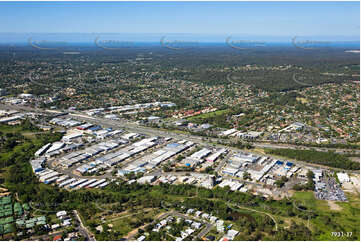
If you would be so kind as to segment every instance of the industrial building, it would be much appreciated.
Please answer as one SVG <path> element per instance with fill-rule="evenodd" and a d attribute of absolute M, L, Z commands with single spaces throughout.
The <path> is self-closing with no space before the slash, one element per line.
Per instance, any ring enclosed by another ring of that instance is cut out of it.
<path fill-rule="evenodd" d="M 224 131 L 219 134 L 221 136 L 228 136 L 233 134 L 238 131 L 235 129 L 230 129 L 225 131 Z"/>
<path fill-rule="evenodd" d="M 38 157 L 44 154 L 52 145 L 53 144 L 49 143 L 43 146 L 38 150 L 35 152 L 35 156 Z"/>
<path fill-rule="evenodd" d="M 164 147 L 156 151 L 151 154 L 145 156 L 131 163 L 126 169 L 130 170 L 138 167 L 143 167 L 147 169 L 151 169 L 157 166 L 162 162 L 183 151 L 187 149 L 193 145 L 193 142 L 186 142 L 185 144 L 181 144 L 180 142 L 176 143 L 172 143 L 168 144 Z"/>
<path fill-rule="evenodd" d="M 344 173 L 340 172 L 338 173 L 337 174 L 338 180 L 342 183 L 346 182 L 350 182 L 350 178 L 347 173 Z"/>
<path fill-rule="evenodd" d="M 213 162 L 217 160 L 221 155 L 227 152 L 227 150 L 228 149 L 222 148 L 218 150 L 217 151 L 206 158 L 207 161 Z"/>

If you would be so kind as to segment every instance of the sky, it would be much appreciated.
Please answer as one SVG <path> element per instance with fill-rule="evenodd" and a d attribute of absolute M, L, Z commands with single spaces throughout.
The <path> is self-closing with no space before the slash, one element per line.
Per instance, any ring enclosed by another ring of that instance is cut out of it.
<path fill-rule="evenodd" d="M 217 35 L 218 34 L 237 34 L 271 36 L 360 36 L 360 2 L 354 2 L 0 2 L 0 33 L 130 33 L 134 34 L 149 33 L 184 33 Z"/>

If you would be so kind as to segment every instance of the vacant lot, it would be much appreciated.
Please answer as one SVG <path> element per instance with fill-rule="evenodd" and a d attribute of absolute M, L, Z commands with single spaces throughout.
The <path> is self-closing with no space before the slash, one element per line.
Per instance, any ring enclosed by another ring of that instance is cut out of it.
<path fill-rule="evenodd" d="M 310 226 L 312 230 L 318 234 L 317 239 L 320 240 L 359 240 L 360 236 L 360 213 L 359 196 L 352 194 L 348 193 L 347 196 L 350 202 L 332 202 L 333 206 L 334 207 L 330 208 L 328 201 L 318 200 L 315 198 L 313 192 L 295 192 L 293 198 L 296 198 L 297 204 L 306 206 L 310 212 L 315 211 L 319 216 L 310 219 Z M 338 237 L 332 236 L 331 232 L 335 232 L 336 231 L 342 232 L 345 234 L 348 232 L 352 232 L 352 236 L 348 237 L 344 236 L 342 237 Z"/>

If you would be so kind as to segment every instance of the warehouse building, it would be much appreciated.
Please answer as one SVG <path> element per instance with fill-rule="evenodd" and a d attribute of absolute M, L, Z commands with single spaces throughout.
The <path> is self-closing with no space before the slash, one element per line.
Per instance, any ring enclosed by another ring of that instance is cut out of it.
<path fill-rule="evenodd" d="M 340 172 L 338 173 L 337 174 L 338 180 L 342 183 L 346 182 L 350 182 L 350 178 L 347 173 L 344 173 Z"/>

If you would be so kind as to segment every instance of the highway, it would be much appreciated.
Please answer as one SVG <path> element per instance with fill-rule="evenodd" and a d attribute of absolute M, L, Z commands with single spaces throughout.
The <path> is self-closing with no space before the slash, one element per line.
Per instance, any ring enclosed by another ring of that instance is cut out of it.
<path fill-rule="evenodd" d="M 204 146 L 211 146 L 221 148 L 225 148 L 234 152 L 245 151 L 240 149 L 219 144 L 210 143 L 203 140 L 203 138 L 198 136 L 181 134 L 169 131 L 165 131 L 148 127 L 141 126 L 137 124 L 126 122 L 119 123 L 119 121 L 110 120 L 102 118 L 96 117 L 90 117 L 83 114 L 76 114 L 72 113 L 67 116 L 86 122 L 90 122 L 94 124 L 98 124 L 107 127 L 111 127 L 116 128 L 125 129 L 129 131 L 147 135 L 152 136 L 159 136 L 170 137 L 176 139 L 186 139 Z M 308 162 L 297 161 L 298 164 L 315 168 L 328 168 L 328 167 L 316 164 L 306 163 Z M 258 147 L 262 147 L 266 146 L 268 148 L 272 147 L 275 148 L 281 147 L 286 148 L 286 147 L 280 145 L 266 144 L 257 144 Z M 332 169 L 341 171 L 345 169 L 333 168 Z M 350 171 L 350 172 L 358 174 L 358 171 Z M 268 154 L 266 155 L 270 157 L 275 157 Z M 313 147 L 308 147 L 306 148 L 310 149 Z"/>
<path fill-rule="evenodd" d="M 208 140 L 214 143 L 203 140 L 206 138 L 198 136 L 178 133 L 170 131 L 165 131 L 158 129 L 149 127 L 145 127 L 137 124 L 126 121 L 117 121 L 103 118 L 99 117 L 94 117 L 75 111 L 71 111 L 67 116 L 80 121 L 87 122 L 100 125 L 106 127 L 110 127 L 120 129 L 124 129 L 131 132 L 134 132 L 151 136 L 157 136 L 170 137 L 176 139 L 186 139 L 204 146 L 211 146 L 221 148 L 226 148 L 231 151 L 238 152 L 243 150 L 236 148 L 223 145 L 219 144 L 214 144 L 221 139 L 213 138 L 208 138 Z M 31 112 L 47 113 L 48 114 L 60 113 L 63 111 L 51 110 L 44 110 L 39 108 L 35 108 L 27 106 L 17 105 L 10 105 L 0 104 L 0 109 L 13 109 L 21 111 L 21 110 Z M 253 145 L 260 148 L 288 148 L 307 149 L 313 149 L 325 151 L 326 148 L 297 146 L 281 144 L 274 144 L 262 143 L 254 142 Z M 327 167 L 315 164 L 305 162 L 297 161 L 296 163 L 307 166 L 317 168 L 327 168 Z M 327 148 L 327 151 L 333 151 L 337 152 L 352 151 L 359 153 L 359 150 Z M 218 172 L 220 170 L 225 161 L 223 161 L 217 168 Z M 333 168 L 331 169 L 338 170 L 342 170 L 344 169 Z M 348 171 L 354 173 L 360 173 L 357 171 Z M 273 157 L 272 155 L 268 155 L 266 156 Z"/>
<path fill-rule="evenodd" d="M 87 122 L 90 122 L 105 126 L 110 126 L 128 130 L 134 132 L 157 136 L 166 136 L 179 139 L 181 138 L 191 140 L 191 141 L 206 145 L 214 145 L 210 142 L 216 143 L 221 139 L 217 139 L 219 138 L 204 137 L 187 134 L 182 134 L 171 131 L 165 131 L 155 128 L 142 126 L 134 123 L 123 120 L 121 121 L 116 121 L 108 119 L 97 117 L 93 117 L 77 111 L 66 111 L 69 112 L 69 117 Z M 350 151 L 357 153 L 359 153 L 359 149 L 349 149 L 329 148 L 311 147 L 299 145 L 289 144 L 274 144 L 266 142 L 253 142 L 252 145 L 259 148 L 286 148 L 309 149 L 314 149 L 318 151 L 333 151 L 337 153 L 342 153 Z M 15 109 L 21 111 L 38 112 L 52 114 L 58 113 L 62 113 L 64 111 L 54 110 L 47 110 L 21 105 L 16 105 L 0 104 L 0 108 L 7 109 Z M 217 145 L 220 146 L 230 148 L 227 146 Z M 208 139 L 207 143 L 203 140 Z"/>
<path fill-rule="evenodd" d="M 187 134 L 183 134 L 170 131 L 165 131 L 149 127 L 145 127 L 137 124 L 125 121 L 120 122 L 118 121 L 111 120 L 98 117 L 93 117 L 87 116 L 83 114 L 78 114 L 72 113 L 67 116 L 86 122 L 90 122 L 105 126 L 118 127 L 116 128 L 126 129 L 130 131 L 145 134 L 152 136 L 163 136 L 170 137 L 178 139 L 186 139 L 198 143 L 202 145 L 215 146 L 236 150 L 240 150 L 239 149 L 219 144 L 215 145 L 220 139 L 216 138 L 207 138 L 208 141 L 205 141 L 205 137 L 198 136 Z M 341 153 L 345 152 L 350 151 L 350 149 L 325 148 L 314 147 L 298 146 L 290 144 L 275 144 L 254 142 L 252 145 L 259 148 L 276 148 L 274 149 L 283 148 L 311 149 L 319 151 L 333 151 L 337 153 Z M 359 150 L 351 150 L 357 153 L 359 153 Z"/>

